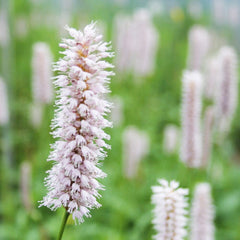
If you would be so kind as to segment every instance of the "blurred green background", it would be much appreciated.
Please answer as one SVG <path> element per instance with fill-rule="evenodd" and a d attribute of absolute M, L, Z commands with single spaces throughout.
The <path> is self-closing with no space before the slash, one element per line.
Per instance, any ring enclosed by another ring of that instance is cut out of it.
<path fill-rule="evenodd" d="M 238 107 L 230 134 L 221 144 L 214 144 L 211 160 L 211 166 L 208 171 L 186 168 L 184 164 L 179 161 L 179 153 L 169 155 L 163 151 L 163 132 L 166 124 L 175 124 L 180 127 L 181 91 L 181 82 L 182 72 L 186 66 L 188 31 L 192 25 L 198 23 L 213 29 L 222 37 L 238 49 L 237 26 L 229 24 L 225 21 L 216 23 L 211 10 L 213 1 L 202 1 L 200 14 L 194 17 L 188 7 L 191 1 L 157 1 L 161 7 L 158 12 L 154 13 L 153 20 L 155 26 L 159 33 L 159 43 L 156 56 L 155 70 L 139 84 L 135 84 L 132 74 L 118 73 L 112 79 L 110 87 L 113 95 L 121 96 L 123 103 L 124 120 L 121 125 L 108 130 L 111 136 L 109 156 L 105 159 L 102 168 L 109 176 L 101 181 L 106 188 L 100 200 L 102 208 L 91 211 L 92 217 L 77 227 L 70 218 L 66 227 L 63 239 L 73 240 L 77 239 L 120 240 L 150 240 L 153 234 L 152 223 L 151 186 L 156 184 L 158 178 L 174 179 L 180 182 L 182 187 L 189 188 L 191 201 L 194 186 L 197 182 L 206 181 L 211 182 L 216 214 L 215 223 L 217 240 L 236 240 L 240 239 L 240 133 L 240 108 Z M 27 240 L 56 239 L 63 213 L 63 208 L 53 212 L 44 207 L 38 208 L 38 203 L 46 193 L 43 180 L 46 175 L 45 171 L 51 168 L 52 163 L 46 161 L 50 150 L 49 144 L 54 142 L 50 133 L 50 122 L 53 117 L 53 103 L 45 106 L 41 126 L 35 129 L 31 123 L 30 108 L 32 101 L 32 71 L 31 66 L 32 46 L 35 42 L 42 41 L 49 44 L 55 61 L 60 57 L 58 45 L 64 33 L 63 26 L 67 23 L 76 28 L 82 27 L 94 20 L 102 22 L 106 25 L 105 39 L 109 41 L 113 39 L 113 20 L 115 15 L 119 13 L 131 14 L 139 7 L 149 8 L 151 1 L 92 0 L 72 1 L 72 7 L 70 1 L 64 6 L 62 1 L 56 1 L 1 0 L 1 10 L 6 9 L 10 31 L 10 38 L 8 44 L 0 49 L 1 63 L 1 75 L 7 83 L 10 114 L 10 123 L 0 127 L 0 169 L 1 173 L 0 186 L 0 240 L 22 239 Z M 147 133 L 150 139 L 150 151 L 140 164 L 137 176 L 133 179 L 129 180 L 124 177 L 122 167 L 122 134 L 125 126 L 133 125 Z M 25 161 L 29 162 L 32 168 L 30 181 L 31 211 L 26 211 L 22 203 L 20 183 L 20 166 Z M 19 23 L 20 19 L 24 19 L 25 33 L 18 33 L 20 27 Z"/>

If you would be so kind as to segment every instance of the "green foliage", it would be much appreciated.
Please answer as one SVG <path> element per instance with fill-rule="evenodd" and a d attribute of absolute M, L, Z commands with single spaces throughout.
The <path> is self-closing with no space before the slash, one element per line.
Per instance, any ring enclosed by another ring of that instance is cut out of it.
<path fill-rule="evenodd" d="M 71 218 L 69 218 L 63 239 L 73 240 L 77 239 L 120 240 L 150 240 L 154 232 L 152 228 L 151 186 L 156 184 L 158 178 L 174 179 L 180 182 L 182 187 L 190 188 L 192 198 L 192 191 L 196 183 L 202 181 L 208 181 L 212 184 L 214 201 L 216 206 L 216 240 L 227 240 L 239 239 L 240 231 L 240 189 L 239 158 L 240 146 L 239 142 L 240 126 L 239 122 L 240 112 L 238 108 L 231 135 L 220 145 L 215 145 L 213 150 L 211 167 L 208 171 L 187 169 L 179 160 L 178 154 L 170 155 L 163 152 L 162 144 L 164 127 L 170 123 L 180 126 L 181 90 L 181 82 L 182 72 L 186 65 L 187 43 L 187 32 L 193 21 L 186 16 L 181 22 L 173 22 L 168 16 L 162 17 L 153 19 L 160 35 L 159 45 L 154 73 L 138 84 L 134 84 L 134 76 L 118 72 L 111 82 L 112 95 L 122 96 L 124 103 L 124 122 L 122 126 L 108 130 L 112 137 L 110 143 L 112 147 L 108 158 L 104 160 L 103 169 L 109 176 L 102 181 L 106 189 L 102 194 L 100 201 L 102 208 L 91 211 L 92 217 L 79 226 L 75 226 Z M 53 106 L 46 106 L 42 124 L 40 129 L 34 129 L 30 122 L 30 108 L 32 99 L 31 80 L 31 66 L 32 46 L 35 41 L 43 41 L 49 43 L 55 60 L 59 58 L 58 47 L 60 37 L 56 28 L 51 27 L 49 22 L 48 26 L 41 25 L 37 27 L 29 25 L 29 31 L 26 37 L 22 39 L 14 37 L 11 44 L 14 50 L 14 55 L 11 60 L 11 78 L 8 83 L 11 94 L 10 104 L 11 116 L 11 142 L 13 165 L 9 171 L 3 163 L 1 171 L 0 239 L 48 240 L 56 239 L 63 213 L 63 209 L 53 212 L 45 208 L 38 208 L 38 203 L 46 193 L 43 181 L 46 172 L 52 165 L 46 160 L 50 151 L 49 143 L 54 143 L 50 133 L 50 122 L 53 116 Z M 132 180 L 128 180 L 123 177 L 122 162 L 122 132 L 127 125 L 135 125 L 149 134 L 151 143 L 150 152 L 141 163 L 137 177 Z M 100 0 L 91 5 L 83 1 L 83 5 L 75 9 L 72 17 L 76 26 L 80 21 L 100 19 L 109 23 L 107 27 L 107 38 L 111 40 L 111 33 L 113 16 L 119 8 L 100 4 Z M 19 173 L 20 165 L 25 160 L 32 164 L 31 198 L 34 206 L 31 212 L 26 211 L 22 203 L 19 182 Z M 16 1 L 13 9 L 12 22 L 20 15 L 25 15 L 29 21 L 33 6 L 28 1 Z M 4 140 L 1 133 L 1 145 Z"/>

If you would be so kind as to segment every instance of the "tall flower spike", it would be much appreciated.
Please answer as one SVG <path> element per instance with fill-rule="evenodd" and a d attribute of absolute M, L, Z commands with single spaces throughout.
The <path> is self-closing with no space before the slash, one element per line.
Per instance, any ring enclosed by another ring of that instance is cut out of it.
<path fill-rule="evenodd" d="M 183 77 L 182 84 L 183 82 L 182 110 L 182 130 L 181 153 L 181 160 L 186 163 L 187 166 L 192 167 L 199 167 L 201 160 L 201 135 L 200 124 L 201 106 L 202 84 L 202 77 L 200 73 L 196 71 L 185 71 Z"/>
<path fill-rule="evenodd" d="M 119 72 L 133 72 L 136 77 L 135 80 L 138 81 L 142 79 L 138 77 L 143 77 L 148 75 L 152 73 L 154 69 L 155 59 L 156 54 L 157 50 L 158 39 L 158 34 L 152 22 L 151 15 L 149 11 L 145 9 L 138 9 L 133 16 L 129 17 L 121 15 L 116 15 L 114 22 L 114 31 L 117 55 L 116 60 L 116 65 Z"/>
<path fill-rule="evenodd" d="M 236 110 L 238 99 L 238 88 L 237 65 L 237 56 L 235 50 L 230 47 L 226 46 L 221 48 L 219 53 L 220 61 L 220 69 L 221 73 L 220 80 L 220 84 L 218 92 L 216 104 L 217 112 L 218 119 L 220 120 L 219 127 L 221 131 L 228 131 L 230 127 L 233 116 Z"/>
<path fill-rule="evenodd" d="M 186 209 L 188 205 L 186 196 L 188 195 L 188 189 L 177 188 L 179 187 L 179 182 L 172 181 L 169 183 L 165 180 L 161 179 L 157 181 L 159 182 L 160 186 L 153 186 L 152 189 L 153 193 L 152 198 L 152 202 L 155 206 L 154 213 L 154 217 L 153 221 L 154 227 L 157 233 L 154 237 L 154 239 L 159 240 L 183 240 L 187 233 L 185 228 L 187 223 L 187 218 L 186 216 L 188 212 Z"/>
<path fill-rule="evenodd" d="M 6 86 L 3 80 L 0 77 L 0 125 L 4 125 L 8 123 L 9 121 L 9 111 L 8 106 L 7 91 Z"/>
<path fill-rule="evenodd" d="M 215 101 L 218 89 L 218 86 L 220 82 L 220 64 L 219 57 L 217 56 L 214 57 L 208 60 L 205 66 L 206 66 L 204 77 L 204 93 L 206 97 Z"/>
<path fill-rule="evenodd" d="M 134 60 L 133 65 L 133 71 L 136 76 L 135 81 L 139 81 L 139 77 L 143 76 L 143 77 L 148 75 L 152 73 L 154 69 L 155 65 L 155 59 L 157 51 L 159 37 L 158 39 L 158 33 L 154 25 L 153 25 L 150 11 L 145 9 L 139 9 L 134 13 L 133 20 L 132 38 L 128 40 L 132 41 L 132 46 L 134 49 L 133 55 L 134 53 L 133 60 Z"/>
<path fill-rule="evenodd" d="M 149 151 L 149 139 L 148 135 L 144 132 L 137 129 L 137 128 L 133 126 L 129 126 L 124 130 L 123 135 L 123 172 L 125 176 L 129 179 L 134 178 L 136 175 L 138 170 L 139 164 L 141 161 Z"/>
<path fill-rule="evenodd" d="M 65 49 L 62 53 L 65 56 L 57 62 L 54 68 L 60 74 L 56 77 L 55 86 L 59 88 L 56 103 L 57 109 L 52 124 L 54 138 L 58 138 L 52 146 L 52 151 L 48 160 L 55 162 L 46 179 L 46 185 L 49 191 L 42 201 L 40 206 L 46 206 L 52 210 L 54 210 L 62 206 L 70 213 L 76 222 L 83 222 L 83 216 L 90 217 L 89 210 L 93 208 L 102 206 L 96 201 L 100 195 L 97 191 L 104 188 L 96 179 L 105 177 L 107 175 L 98 168 L 99 160 L 103 160 L 107 155 L 103 148 L 111 148 L 105 143 L 105 139 L 109 140 L 110 136 L 103 131 L 104 128 L 112 126 L 112 123 L 104 118 L 107 112 L 110 112 L 111 104 L 104 99 L 105 94 L 109 92 L 108 85 L 113 72 L 105 70 L 114 66 L 102 59 L 108 57 L 112 57 L 113 53 L 109 52 L 110 48 L 109 43 L 101 41 L 102 36 L 96 34 L 95 24 L 92 23 L 84 28 L 83 32 L 67 27 L 66 29 L 72 38 L 64 39 L 60 46 Z"/>
<path fill-rule="evenodd" d="M 51 67 L 52 59 L 52 55 L 49 47 L 46 43 L 42 42 L 38 42 L 33 45 L 33 56 L 32 60 L 33 78 L 33 97 L 34 103 L 49 103 L 52 101 L 53 97 L 53 92 L 51 79 L 52 75 Z"/>
<path fill-rule="evenodd" d="M 119 72 L 127 72 L 131 71 L 131 70 L 133 62 L 132 56 L 133 57 L 132 51 L 133 51 L 132 45 L 132 41 L 130 41 L 133 27 L 133 24 L 130 17 L 127 16 L 122 14 L 117 14 L 114 19 L 114 26 L 113 30 L 114 40 L 116 52 L 116 57 L 115 59 L 116 63 L 116 67 Z"/>
<path fill-rule="evenodd" d="M 170 124 L 166 126 L 164 130 L 164 141 L 163 143 L 164 151 L 168 153 L 174 153 L 177 149 L 179 141 L 179 129 L 176 125 Z"/>
<path fill-rule="evenodd" d="M 205 58 L 210 46 L 210 37 L 208 32 L 204 27 L 196 25 L 191 28 L 189 32 L 189 36 L 188 39 L 189 43 L 188 58 L 188 69 L 193 70 L 200 70 L 203 64 L 204 58 Z"/>
<path fill-rule="evenodd" d="M 201 183 L 196 186 L 194 194 L 193 202 L 191 212 L 191 240 L 214 240 L 214 208 L 212 204 L 211 192 L 211 188 L 209 184 L 207 183 Z"/>

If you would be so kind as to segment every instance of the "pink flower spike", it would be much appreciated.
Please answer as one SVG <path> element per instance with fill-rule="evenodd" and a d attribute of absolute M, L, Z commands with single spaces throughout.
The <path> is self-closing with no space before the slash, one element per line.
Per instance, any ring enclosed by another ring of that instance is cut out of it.
<path fill-rule="evenodd" d="M 163 179 L 158 179 L 159 185 L 157 186 L 153 186 L 152 189 L 153 193 L 152 198 L 152 202 L 155 206 L 153 211 L 154 215 L 154 218 L 152 222 L 157 233 L 152 239 L 159 240 L 183 240 L 187 233 L 186 229 L 187 221 L 188 220 L 186 216 L 188 212 L 186 209 L 188 206 L 187 198 L 186 197 L 188 194 L 188 189 L 179 188 L 179 183 L 175 181 L 169 182 Z"/>
<path fill-rule="evenodd" d="M 5 83 L 1 77 L 0 78 L 0 125 L 6 125 L 9 121 L 9 108 L 8 103 L 7 88 Z"/>
<path fill-rule="evenodd" d="M 200 239 L 209 240 L 214 240 L 214 218 L 215 212 L 214 207 L 212 201 L 211 192 L 211 188 L 210 184 L 206 183 L 200 183 L 196 185 L 194 195 L 191 211 L 191 240 L 202 240 Z"/>
<path fill-rule="evenodd" d="M 104 142 L 111 137 L 105 133 L 103 129 L 113 124 L 103 117 L 110 111 L 111 104 L 105 100 L 105 96 L 109 91 L 108 87 L 109 83 L 109 77 L 114 73 L 106 69 L 114 67 L 107 62 L 103 61 L 101 56 L 108 57 L 112 57 L 111 48 L 108 43 L 104 43 L 96 32 L 95 24 L 93 23 L 84 28 L 82 32 L 66 26 L 66 29 L 70 35 L 70 39 L 64 39 L 60 46 L 64 48 L 62 54 L 65 56 L 55 64 L 54 68 L 59 74 L 55 79 L 54 83 L 58 89 L 58 97 L 55 103 L 57 107 L 52 125 L 53 135 L 57 140 L 52 146 L 53 151 L 50 154 L 48 160 L 56 162 L 45 179 L 48 192 L 41 202 L 40 206 L 45 206 L 54 210 L 62 206 L 71 214 L 76 223 L 80 223 L 84 221 L 83 217 L 90 217 L 89 209 L 101 207 L 97 200 L 100 195 L 98 191 L 104 188 L 96 179 L 105 177 L 107 175 L 98 168 L 100 159 L 101 160 L 107 155 L 105 149 L 110 147 Z M 92 46 L 94 46 L 94 51 L 91 52 Z"/>
<path fill-rule="evenodd" d="M 202 95 L 202 75 L 197 71 L 185 71 L 183 77 L 182 84 L 183 82 L 182 110 L 182 129 L 181 152 L 181 160 L 189 167 L 199 167 L 201 163 L 202 148 L 201 147 L 202 144 L 201 139 L 201 128 L 200 123 L 201 117 Z"/>

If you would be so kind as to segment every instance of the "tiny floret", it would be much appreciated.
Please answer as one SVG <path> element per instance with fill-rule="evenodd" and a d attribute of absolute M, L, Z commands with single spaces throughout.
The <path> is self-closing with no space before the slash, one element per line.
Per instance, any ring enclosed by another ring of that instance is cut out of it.
<path fill-rule="evenodd" d="M 60 46 L 64 49 L 61 53 L 65 56 L 55 64 L 54 69 L 59 73 L 54 82 L 57 89 L 58 89 L 56 103 L 57 109 L 52 123 L 53 135 L 57 140 L 52 146 L 52 151 L 49 156 L 48 160 L 56 162 L 53 166 L 45 180 L 48 191 L 47 195 L 43 199 L 40 206 L 46 206 L 51 209 L 54 210 L 62 206 L 70 213 L 75 221 L 81 223 L 84 216 L 90 217 L 90 209 L 102 206 L 96 201 L 100 195 L 97 191 L 104 188 L 96 179 L 105 177 L 106 175 L 98 166 L 98 162 L 106 157 L 106 152 L 104 149 L 111 147 L 104 141 L 110 139 L 110 136 L 104 132 L 104 128 L 113 126 L 105 117 L 106 113 L 110 112 L 111 104 L 105 100 L 105 95 L 109 92 L 108 85 L 113 72 L 105 69 L 114 67 L 111 64 L 103 60 L 103 58 L 112 57 L 113 53 L 108 51 L 111 49 L 108 43 L 101 41 L 102 36 L 96 33 L 95 23 L 92 23 L 84 28 L 83 32 L 66 26 L 66 29 L 71 37 L 68 39 L 64 39 Z"/>

